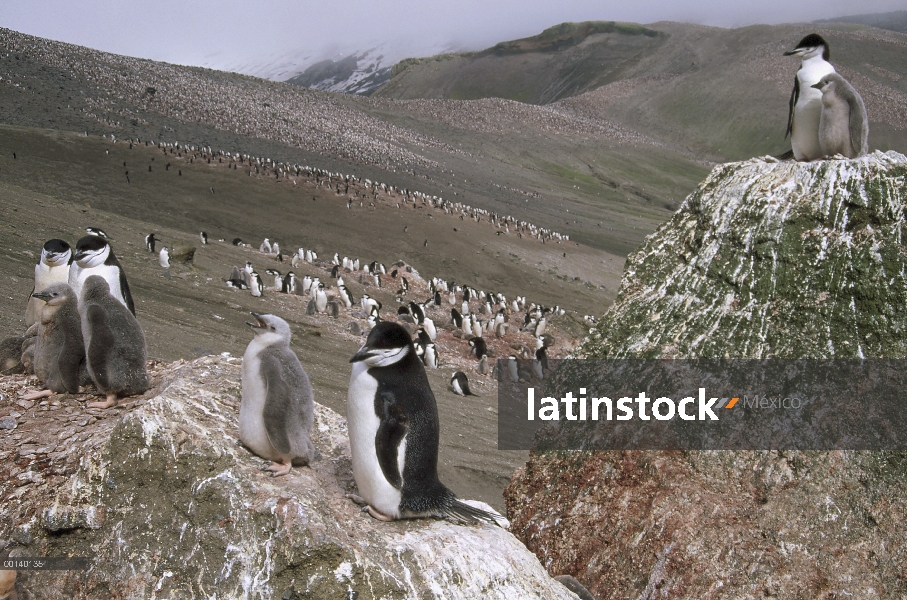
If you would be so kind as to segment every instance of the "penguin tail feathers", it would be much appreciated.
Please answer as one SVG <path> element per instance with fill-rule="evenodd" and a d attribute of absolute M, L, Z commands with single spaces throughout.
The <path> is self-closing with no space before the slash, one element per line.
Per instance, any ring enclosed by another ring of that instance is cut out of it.
<path fill-rule="evenodd" d="M 779 160 L 789 160 L 794 159 L 793 149 L 792 151 L 792 149 L 779 155 L 776 155 L 773 157 Z"/>
<path fill-rule="evenodd" d="M 509 521 L 501 515 L 496 512 L 476 507 L 466 502 L 455 499 L 446 506 L 441 509 L 443 516 L 449 520 L 460 524 L 471 525 L 485 523 L 494 525 L 505 528 L 509 528 Z"/>

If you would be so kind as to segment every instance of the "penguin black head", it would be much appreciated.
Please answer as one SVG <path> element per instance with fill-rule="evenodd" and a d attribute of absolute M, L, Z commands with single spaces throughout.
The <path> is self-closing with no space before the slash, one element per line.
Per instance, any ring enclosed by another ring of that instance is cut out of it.
<path fill-rule="evenodd" d="M 72 250 L 68 243 L 59 239 L 50 239 L 43 245 L 41 261 L 48 265 L 56 266 L 71 262 L 73 257 Z"/>
<path fill-rule="evenodd" d="M 86 230 L 87 233 L 93 236 L 97 236 L 106 239 L 111 239 L 104 231 L 99 228 L 93 227 L 87 227 Z"/>
<path fill-rule="evenodd" d="M 410 335 L 401 325 L 388 321 L 380 321 L 370 332 L 365 343 L 350 360 L 351 363 L 362 362 L 372 367 L 386 367 L 399 362 L 408 356 L 413 356 L 415 352 Z"/>
<path fill-rule="evenodd" d="M 81 238 L 76 245 L 76 251 L 72 258 L 82 265 L 92 267 L 102 263 L 106 260 L 111 251 L 110 247 L 106 239 L 95 235 L 91 235 Z"/>
<path fill-rule="evenodd" d="M 803 38 L 794 49 L 784 53 L 785 56 L 795 55 L 810 59 L 821 46 L 822 49 L 822 56 L 824 60 L 828 61 L 830 57 L 829 47 L 826 41 L 819 35 L 815 33 L 811 33 Z"/>

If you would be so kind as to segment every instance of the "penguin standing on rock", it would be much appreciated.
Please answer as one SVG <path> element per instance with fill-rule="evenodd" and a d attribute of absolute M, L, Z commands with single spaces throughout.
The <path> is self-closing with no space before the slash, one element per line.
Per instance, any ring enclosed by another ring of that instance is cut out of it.
<path fill-rule="evenodd" d="M 76 251 L 73 257 L 74 261 L 69 270 L 68 282 L 78 297 L 82 298 L 82 288 L 86 280 L 93 275 L 98 275 L 107 281 L 110 293 L 135 315 L 135 309 L 124 270 L 115 256 L 111 247 L 105 238 L 95 235 L 91 235 L 81 238 L 76 245 Z"/>
<path fill-rule="evenodd" d="M 253 329 L 254 335 L 243 356 L 242 371 L 242 396 L 239 418 L 239 438 L 255 454 L 273 462 L 266 469 L 275 476 L 286 475 L 292 467 L 308 465 L 315 459 L 315 449 L 310 437 L 314 422 L 314 395 L 310 382 L 297 357 L 290 347 L 291 331 L 288 322 L 273 315 L 263 315 L 252 312 L 255 322 L 246 323 Z"/>
<path fill-rule="evenodd" d="M 38 379 L 45 386 L 45 391 L 26 395 L 24 399 L 31 400 L 57 393 L 79 394 L 81 384 L 90 382 L 85 363 L 85 351 L 78 307 L 78 299 L 69 284 L 60 282 L 49 286 L 34 295 L 45 302 L 41 315 L 34 350 L 34 372 Z"/>
<path fill-rule="evenodd" d="M 822 93 L 813 87 L 826 75 L 836 71 L 829 61 L 830 55 L 828 43 L 818 34 L 813 33 L 804 37 L 793 50 L 784 53 L 785 56 L 799 56 L 802 64 L 796 75 L 789 103 L 789 119 L 785 137 L 790 136 L 793 156 L 798 161 L 810 161 L 824 157 L 819 141 L 819 125 L 822 108 Z"/>
<path fill-rule="evenodd" d="M 349 388 L 347 414 L 353 471 L 359 494 L 350 498 L 363 504 L 374 518 L 384 521 L 407 518 L 440 517 L 463 523 L 483 523 L 497 524 L 503 517 L 458 500 L 438 479 L 439 421 L 436 402 L 423 367 L 416 354 L 410 335 L 400 324 L 384 321 L 377 324 L 370 332 L 366 342 L 350 360 L 353 365 Z"/>
<path fill-rule="evenodd" d="M 88 371 L 98 390 L 107 396 L 105 401 L 89 403 L 87 407 L 108 408 L 116 404 L 118 395 L 128 396 L 143 393 L 149 386 L 146 365 L 147 350 L 143 331 L 135 316 L 112 294 L 107 280 L 99 275 L 91 275 L 84 281 L 79 308 Z"/>
<path fill-rule="evenodd" d="M 73 258 L 73 253 L 69 244 L 62 240 L 52 239 L 44 243 L 39 261 L 35 268 L 35 279 L 33 292 L 40 292 L 53 283 L 68 282 L 70 268 Z M 25 317 L 27 328 L 39 321 L 44 301 L 33 293 L 29 299 Z"/>
<path fill-rule="evenodd" d="M 824 76 L 812 87 L 822 92 L 822 110 L 819 123 L 819 143 L 824 156 L 842 155 L 848 158 L 854 158 L 868 153 L 868 118 L 863 100 L 850 83 L 835 72 Z"/>

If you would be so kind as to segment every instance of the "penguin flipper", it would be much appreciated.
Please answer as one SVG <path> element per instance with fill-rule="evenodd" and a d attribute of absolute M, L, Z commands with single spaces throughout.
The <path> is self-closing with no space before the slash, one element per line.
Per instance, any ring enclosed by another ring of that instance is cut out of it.
<path fill-rule="evenodd" d="M 91 338 L 86 350 L 86 356 L 92 377 L 100 391 L 105 392 L 112 387 L 107 366 L 111 350 L 115 342 L 114 337 L 107 322 L 106 313 L 102 307 L 96 304 L 90 304 L 86 313 L 91 333 Z"/>
<path fill-rule="evenodd" d="M 281 454 L 290 456 L 294 453 L 293 444 L 290 438 L 290 431 L 302 427 L 301 420 L 296 416 L 298 411 L 294 406 L 293 392 L 287 383 L 285 369 L 278 358 L 267 353 L 263 353 L 260 357 L 262 371 L 271 374 L 265 379 L 266 390 L 263 413 L 264 426 L 270 443 Z"/>
<path fill-rule="evenodd" d="M 403 484 L 398 461 L 399 447 L 408 430 L 409 419 L 402 405 L 397 402 L 393 394 L 389 392 L 379 392 L 375 399 L 375 410 L 380 419 L 380 423 L 375 436 L 375 446 L 378 463 L 386 480 L 396 489 L 401 489 Z"/>
<path fill-rule="evenodd" d="M 850 102 L 849 119 L 849 127 L 851 143 L 852 147 L 858 156 L 868 153 L 868 135 L 864 135 L 864 128 L 867 127 L 866 123 L 867 115 L 863 103 L 854 90 L 854 100 Z"/>
<path fill-rule="evenodd" d="M 785 139 L 792 134 L 794 119 L 794 109 L 800 94 L 800 85 L 799 78 L 795 76 L 795 81 L 789 102 L 789 118 L 785 136 Z"/>
<path fill-rule="evenodd" d="M 71 394 L 75 394 L 79 392 L 85 360 L 85 350 L 83 340 L 81 335 L 74 339 L 77 336 L 67 336 L 64 342 L 58 365 L 62 383 L 66 391 Z"/>

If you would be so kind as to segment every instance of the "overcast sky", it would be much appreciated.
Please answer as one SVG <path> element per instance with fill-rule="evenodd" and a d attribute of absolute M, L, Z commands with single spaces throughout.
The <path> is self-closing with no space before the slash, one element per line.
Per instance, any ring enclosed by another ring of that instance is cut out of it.
<path fill-rule="evenodd" d="M 383 42 L 403 55 L 430 54 L 441 49 L 482 49 L 500 41 L 532 35 L 563 21 L 611 20 L 647 23 L 663 20 L 683 21 L 723 27 L 810 21 L 852 14 L 904 10 L 904 0 L 794 0 L 638 0 L 634 2 L 606 0 L 345 0 L 309 1 L 201 0 L 0 0 L 0 26 L 21 32 L 126 55 L 178 63 L 223 68 L 237 68 L 280 58 L 306 61 L 363 50 Z"/>

